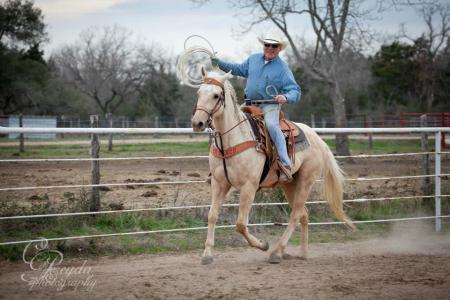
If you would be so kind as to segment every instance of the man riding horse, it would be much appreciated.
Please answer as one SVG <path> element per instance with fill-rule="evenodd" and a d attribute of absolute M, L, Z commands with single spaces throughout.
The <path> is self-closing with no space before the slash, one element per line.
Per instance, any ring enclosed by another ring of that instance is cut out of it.
<path fill-rule="evenodd" d="M 212 64 L 227 72 L 231 71 L 233 75 L 244 77 L 246 78 L 245 96 L 247 104 L 256 106 L 262 109 L 264 113 L 264 119 L 270 136 L 277 150 L 280 159 L 279 166 L 281 170 L 280 182 L 289 182 L 292 180 L 291 165 L 286 146 L 285 138 L 280 128 L 279 119 L 279 115 L 282 103 L 294 103 L 300 100 L 301 94 L 301 90 L 287 64 L 279 57 L 279 53 L 285 49 L 288 44 L 276 32 L 267 34 L 264 38 L 258 38 L 263 45 L 263 53 L 256 53 L 247 58 L 243 63 L 239 64 L 225 62 L 214 56 L 211 60 Z"/>

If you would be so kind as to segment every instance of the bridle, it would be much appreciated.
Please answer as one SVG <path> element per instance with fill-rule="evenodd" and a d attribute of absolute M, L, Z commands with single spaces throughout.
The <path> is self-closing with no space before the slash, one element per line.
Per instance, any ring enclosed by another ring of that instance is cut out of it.
<path fill-rule="evenodd" d="M 216 146 L 222 160 L 225 176 L 229 184 L 233 186 L 229 178 L 225 158 L 227 157 L 226 153 L 228 149 L 224 149 L 222 137 L 231 131 L 242 123 L 249 120 L 245 118 L 239 122 L 230 129 L 223 133 L 216 132 L 212 124 L 212 118 L 215 113 L 223 106 L 224 109 L 226 105 L 225 100 L 224 84 L 216 79 L 208 77 L 203 77 L 203 84 L 210 84 L 215 85 L 220 87 L 222 91 L 218 98 L 217 102 L 210 112 L 208 109 L 202 106 L 196 106 L 193 110 L 193 116 L 197 110 L 205 111 L 208 115 L 208 118 L 206 122 L 206 126 L 212 129 L 211 135 L 214 139 L 214 143 Z M 254 141 L 250 141 L 250 145 L 248 141 L 242 144 L 253 146 L 253 143 L 257 143 Z M 239 153 L 235 151 L 233 155 Z M 249 148 L 247 146 L 245 149 Z"/>
<path fill-rule="evenodd" d="M 206 112 L 208 114 L 208 118 L 206 123 L 208 127 L 212 127 L 212 118 L 215 113 L 223 106 L 225 109 L 226 103 L 225 105 L 224 85 L 223 83 L 213 78 L 208 77 L 204 77 L 203 79 L 203 83 L 206 84 L 210 84 L 218 86 L 222 89 L 221 94 L 219 95 L 216 103 L 210 112 L 206 107 L 196 105 L 193 110 L 192 114 L 194 115 L 196 112 L 198 110 Z"/>

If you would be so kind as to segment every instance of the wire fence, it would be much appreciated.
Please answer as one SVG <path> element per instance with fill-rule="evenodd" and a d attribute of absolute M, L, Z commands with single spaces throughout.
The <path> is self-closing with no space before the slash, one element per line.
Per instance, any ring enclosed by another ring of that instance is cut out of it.
<path fill-rule="evenodd" d="M 436 212 L 434 216 L 416 217 L 388 219 L 359 221 L 355 221 L 354 224 L 389 222 L 409 221 L 418 220 L 434 219 L 439 226 L 440 231 L 440 223 L 441 219 L 450 217 L 449 215 L 441 215 L 440 208 L 440 199 L 443 197 L 449 197 L 450 195 L 442 195 L 440 189 L 440 183 L 441 179 L 450 175 L 445 173 L 441 174 L 440 169 L 441 155 L 450 153 L 450 152 L 441 152 L 440 147 L 440 133 L 436 132 L 436 152 L 421 152 L 386 154 L 368 154 L 345 156 L 339 156 L 336 158 L 359 158 L 388 157 L 409 156 L 417 155 L 434 154 L 435 160 L 435 174 L 431 175 L 416 175 L 394 176 L 378 177 L 346 178 L 347 181 L 367 181 L 380 180 L 433 178 L 437 181 L 435 184 L 438 188 L 433 195 L 386 197 L 366 199 L 367 198 L 351 199 L 346 200 L 343 202 L 357 202 L 380 201 L 399 199 L 415 199 L 419 198 L 426 199 L 435 198 Z M 178 210 L 185 209 L 206 208 L 211 207 L 208 205 L 197 205 L 193 206 L 184 206 L 118 210 L 87 212 L 59 213 L 55 214 L 20 215 L 0 217 L 0 220 L 13 220 L 52 217 L 60 217 L 103 214 L 130 213 L 160 210 Z M 132 186 L 183 184 L 194 184 L 205 183 L 205 180 L 186 180 L 184 181 L 163 181 L 149 182 L 115 183 L 90 184 L 70 185 L 37 186 L 23 187 L 10 187 L 0 188 L 0 191 L 12 191 L 42 189 L 73 188 L 85 188 L 90 187 L 95 188 L 107 186 L 123 186 L 134 185 Z M 208 156 L 175 156 L 173 157 L 149 157 L 115 158 L 72 158 L 68 159 L 64 158 L 60 159 L 49 158 L 39 159 L 1 159 L 0 163 L 71 161 L 101 161 L 128 160 L 132 159 L 137 160 L 172 159 L 206 159 Z M 193 227 L 191 228 L 184 228 L 127 232 L 51 238 L 46 239 L 50 241 L 81 239 L 127 235 L 134 235 L 156 233 L 162 233 L 203 230 L 208 227 Z M 26 240 L 2 242 L 0 246 L 22 244 L 39 241 L 41 240 L 32 239 L 34 240 Z M 270 206 L 287 205 L 287 203 L 255 203 L 254 206 Z M 309 225 L 330 225 L 343 224 L 342 222 L 316 222 Z M 412 129 L 411 132 L 435 132 L 431 129 Z M 275 223 L 260 223 L 258 224 L 249 224 L 249 226 L 271 226 Z M 324 201 L 308 201 L 308 205 L 314 204 L 327 203 Z M 220 225 L 215 228 L 229 228 L 234 227 L 234 225 Z M 230 207 L 237 206 L 240 204 L 226 204 L 225 207 Z M 377 132 L 384 132 L 381 130 L 374 130 Z M 274 225 L 287 225 L 278 223 Z M 353 129 L 354 132 L 360 129 Z"/>

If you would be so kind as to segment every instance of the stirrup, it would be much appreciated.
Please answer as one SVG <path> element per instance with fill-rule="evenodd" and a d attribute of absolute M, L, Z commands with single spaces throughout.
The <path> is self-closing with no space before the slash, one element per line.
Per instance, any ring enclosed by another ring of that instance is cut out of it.
<path fill-rule="evenodd" d="M 291 172 L 291 169 L 286 167 L 280 163 L 279 164 L 280 174 L 279 178 L 279 182 L 286 183 L 288 183 L 292 181 L 293 179 Z"/>

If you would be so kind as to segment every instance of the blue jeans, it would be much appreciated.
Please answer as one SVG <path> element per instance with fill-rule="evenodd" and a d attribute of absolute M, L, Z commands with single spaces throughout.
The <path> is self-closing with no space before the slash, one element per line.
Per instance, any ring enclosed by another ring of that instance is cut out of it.
<path fill-rule="evenodd" d="M 264 114 L 264 119 L 270 136 L 276 148 L 282 164 L 287 167 L 291 168 L 291 162 L 288 156 L 285 139 L 283 134 L 280 128 L 279 119 L 279 114 L 281 109 L 281 105 L 275 104 L 264 104 L 259 106 L 263 110 Z"/>

